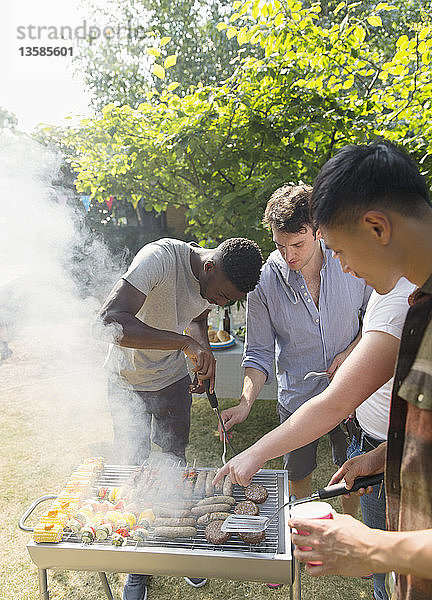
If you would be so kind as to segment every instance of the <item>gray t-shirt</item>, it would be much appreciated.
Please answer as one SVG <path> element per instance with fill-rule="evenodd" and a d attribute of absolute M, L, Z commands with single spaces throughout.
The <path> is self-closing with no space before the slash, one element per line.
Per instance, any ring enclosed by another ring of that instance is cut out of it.
<path fill-rule="evenodd" d="M 136 317 L 148 325 L 158 329 L 171 331 L 181 334 L 191 321 L 210 307 L 209 303 L 201 297 L 199 283 L 192 271 L 190 261 L 192 245 L 178 240 L 165 238 L 145 245 L 136 255 L 129 269 L 122 277 L 141 292 L 148 297 Z M 107 361 L 107 366 L 116 377 L 118 385 L 139 391 L 154 391 L 162 389 L 174 383 L 187 375 L 185 356 L 181 350 L 134 349 L 117 346 L 112 346 Z"/>

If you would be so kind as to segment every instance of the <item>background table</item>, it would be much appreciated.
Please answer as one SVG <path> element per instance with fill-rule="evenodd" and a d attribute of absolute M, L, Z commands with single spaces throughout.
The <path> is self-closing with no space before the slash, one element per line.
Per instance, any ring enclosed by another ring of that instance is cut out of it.
<path fill-rule="evenodd" d="M 243 385 L 244 370 L 241 365 L 244 343 L 237 339 L 235 345 L 226 349 L 214 350 L 214 355 L 216 359 L 216 382 L 215 391 L 218 398 L 230 398 L 235 399 L 240 397 Z M 264 385 L 258 398 L 267 399 L 277 399 L 277 384 L 275 378 L 270 385 Z"/>

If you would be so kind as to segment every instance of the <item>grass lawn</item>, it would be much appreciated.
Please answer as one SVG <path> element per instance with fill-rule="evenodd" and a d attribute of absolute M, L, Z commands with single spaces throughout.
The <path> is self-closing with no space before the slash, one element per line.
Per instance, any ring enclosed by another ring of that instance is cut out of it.
<path fill-rule="evenodd" d="M 18 519 L 34 499 L 47 493 L 58 492 L 75 466 L 85 457 L 102 454 L 110 460 L 111 422 L 106 403 L 104 379 L 101 370 L 89 369 L 85 372 L 74 372 L 72 364 L 69 372 L 59 372 L 54 357 L 41 357 L 36 339 L 22 335 L 11 344 L 14 354 L 0 366 L 0 429 L 1 433 L 0 456 L 0 520 L 2 524 L 0 531 L 0 600 L 39 600 L 37 571 L 25 547 L 31 536 L 18 529 Z M 198 590 L 191 589 L 181 578 L 155 577 L 150 582 L 149 600 L 174 600 L 182 598 L 205 600 L 276 599 L 288 597 L 288 589 L 270 590 L 263 584 L 216 580 L 209 581 L 208 585 Z M 196 397 L 193 404 L 191 437 L 187 455 L 190 462 L 196 459 L 198 466 L 219 466 L 222 449 L 216 435 L 216 419 L 205 398 Z M 371 598 L 371 583 L 360 579 L 333 577 L 314 579 L 302 573 L 302 599 L 307 600 L 353 600 Z M 48 578 L 51 600 L 93 600 L 106 598 L 95 572 L 49 571 Z M 273 401 L 258 401 L 246 423 L 239 426 L 233 441 L 239 452 L 277 424 Z M 314 475 L 314 489 L 326 484 L 333 470 L 327 440 L 322 440 L 319 449 L 319 466 Z M 108 574 L 115 598 L 120 599 L 125 574 Z M 267 467 L 281 468 L 281 460 L 274 460 Z M 235 402 L 231 400 L 219 400 L 223 409 Z"/>

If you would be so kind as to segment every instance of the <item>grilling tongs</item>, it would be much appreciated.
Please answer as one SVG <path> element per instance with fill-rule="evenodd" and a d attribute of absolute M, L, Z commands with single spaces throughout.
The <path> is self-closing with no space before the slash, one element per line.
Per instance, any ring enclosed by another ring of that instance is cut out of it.
<path fill-rule="evenodd" d="M 238 515 L 234 514 L 228 517 L 222 525 L 221 530 L 227 532 L 244 532 L 257 533 L 266 529 L 274 520 L 282 509 L 287 506 L 291 507 L 300 504 L 316 500 L 333 498 L 342 495 L 375 485 L 383 481 L 384 473 L 368 476 L 355 479 L 352 488 L 348 490 L 343 483 L 336 484 L 327 486 L 313 493 L 307 497 L 286 502 L 275 513 L 269 517 L 264 516 Z"/>
<path fill-rule="evenodd" d="M 217 397 L 214 391 L 210 393 L 210 380 L 206 379 L 203 383 L 207 397 L 212 408 L 217 416 L 222 428 L 225 438 L 225 439 L 234 455 L 237 454 L 229 438 L 223 421 L 220 412 Z"/>

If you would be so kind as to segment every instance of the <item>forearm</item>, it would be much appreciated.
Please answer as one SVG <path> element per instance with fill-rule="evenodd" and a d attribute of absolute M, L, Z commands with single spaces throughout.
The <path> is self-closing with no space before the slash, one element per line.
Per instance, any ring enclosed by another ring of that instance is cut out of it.
<path fill-rule="evenodd" d="M 400 574 L 410 574 L 421 578 L 432 579 L 432 529 L 427 530 L 402 532 L 384 532 L 376 530 L 372 530 L 371 553 L 373 563 L 372 570 L 375 572 L 383 572 L 394 571 Z"/>
<path fill-rule="evenodd" d="M 432 579 L 432 529 L 413 531 L 400 531 L 390 532 L 370 528 L 351 516 L 334 513 L 333 519 L 325 520 L 290 517 L 287 524 L 298 532 L 292 532 L 292 540 L 296 546 L 295 555 L 301 562 L 316 563 L 307 565 L 307 571 L 313 576 L 333 574 L 360 576 L 370 573 L 386 573 L 392 571 L 405 575 L 410 574 L 419 578 Z M 310 549 L 301 550 L 307 543 Z M 299 530 L 308 534 L 298 533 Z"/>
<path fill-rule="evenodd" d="M 240 402 L 251 408 L 259 394 L 266 381 L 266 375 L 261 371 L 252 367 L 246 367 L 245 369 L 243 387 Z"/>
<path fill-rule="evenodd" d="M 187 330 L 188 335 L 197 341 L 200 345 L 209 350 L 211 350 L 210 345 L 208 338 L 208 324 L 207 319 L 203 320 L 197 321 L 192 321 L 188 327 Z"/>
<path fill-rule="evenodd" d="M 352 412 L 391 377 L 395 363 L 399 341 L 392 336 L 381 332 L 368 332 L 337 371 L 330 385 L 320 394 L 304 403 L 288 420 L 257 442 L 255 450 L 261 453 L 265 461 L 304 446 L 320 437 L 331 430 Z"/>
<path fill-rule="evenodd" d="M 263 462 L 275 458 L 304 446 L 327 433 L 343 420 L 353 409 L 350 403 L 342 404 L 329 402 L 328 394 L 324 392 L 307 402 L 293 413 L 289 419 L 264 436 L 253 446 L 263 459 Z"/>
<path fill-rule="evenodd" d="M 347 347 L 345 351 L 346 353 L 347 351 L 347 355 L 355 348 L 360 341 L 362 336 L 362 331 L 360 328 L 359 331 L 357 335 L 354 339 Z"/>
<path fill-rule="evenodd" d="M 191 338 L 188 336 L 169 331 L 154 328 L 144 323 L 129 313 L 123 313 L 119 312 L 102 315 L 102 323 L 109 333 L 110 341 L 118 345 L 131 348 L 140 349 L 182 350 Z"/>

